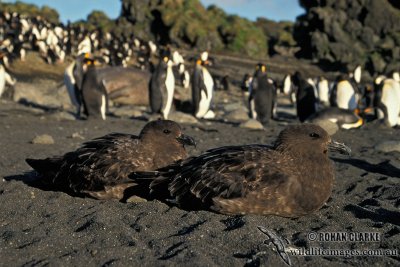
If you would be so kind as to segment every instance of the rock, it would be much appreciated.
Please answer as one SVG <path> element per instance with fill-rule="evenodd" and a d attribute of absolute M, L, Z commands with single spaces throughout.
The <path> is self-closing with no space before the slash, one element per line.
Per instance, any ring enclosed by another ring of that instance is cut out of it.
<path fill-rule="evenodd" d="M 113 108 L 112 111 L 113 115 L 117 116 L 118 117 L 128 117 L 128 118 L 132 117 L 136 118 L 141 117 L 143 117 L 143 112 L 135 107 L 131 105 L 124 105 L 126 106 L 122 106 L 115 108 Z"/>
<path fill-rule="evenodd" d="M 163 44 L 173 41 L 178 47 L 191 47 L 197 50 L 226 50 L 244 55 L 265 57 L 268 50 L 266 36 L 262 30 L 249 20 L 236 16 L 230 16 L 221 9 L 215 6 L 211 6 L 207 8 L 198 0 L 189 2 L 185 1 L 180 1 L 138 0 L 122 0 L 122 5 L 121 14 L 117 20 L 117 28 L 115 31 L 117 36 L 129 36 L 132 32 L 138 37 L 145 40 L 150 40 L 155 38 L 159 43 Z M 194 10 L 196 15 L 192 15 Z"/>
<path fill-rule="evenodd" d="M 306 9 L 306 14 L 299 16 L 297 19 L 293 29 L 293 36 L 297 43 L 302 48 L 296 55 L 302 57 L 314 59 L 330 69 L 334 71 L 341 71 L 353 69 L 358 64 L 362 65 L 363 69 L 368 71 L 372 74 L 380 73 L 385 71 L 385 66 L 400 62 L 400 59 L 392 51 L 399 46 L 395 38 L 400 30 L 400 10 L 390 2 L 397 2 L 399 1 L 376 0 L 361 1 L 345 0 L 334 0 L 316 1 L 300 0 L 300 5 Z"/>
<path fill-rule="evenodd" d="M 45 134 L 37 136 L 30 142 L 33 144 L 43 144 L 47 145 L 54 144 L 55 142 L 52 136 Z"/>
<path fill-rule="evenodd" d="M 395 151 L 400 152 L 400 141 L 388 140 L 390 141 L 384 141 L 376 145 L 375 148 L 377 150 L 386 153 Z"/>
<path fill-rule="evenodd" d="M 239 127 L 242 128 L 255 129 L 259 130 L 263 130 L 264 128 L 262 124 L 259 121 L 252 119 L 249 120 L 240 124 Z"/>
<path fill-rule="evenodd" d="M 235 122 L 243 122 L 248 120 L 249 118 L 248 114 L 248 110 L 243 107 L 242 107 L 227 113 L 224 117 L 224 118 L 226 121 Z"/>
<path fill-rule="evenodd" d="M 128 203 L 140 203 L 147 202 L 147 200 L 143 198 L 136 196 L 131 196 L 133 197 L 129 197 L 126 201 Z"/>
<path fill-rule="evenodd" d="M 231 112 L 233 111 L 241 108 L 243 104 L 238 102 L 236 103 L 228 103 L 223 105 L 223 109 L 227 112 Z"/>
<path fill-rule="evenodd" d="M 39 107 L 43 109 L 56 109 L 66 107 L 71 107 L 70 99 L 67 92 L 65 86 L 57 87 L 58 86 L 57 82 L 50 80 L 38 80 L 37 82 L 33 83 L 18 82 L 14 87 L 13 101 L 18 102 L 35 107 Z M 40 82 L 40 86 L 36 85 Z"/>
<path fill-rule="evenodd" d="M 75 139 L 82 139 L 83 141 L 84 138 L 80 133 L 76 132 L 74 134 L 73 132 L 71 136 L 68 137 Z"/>
<path fill-rule="evenodd" d="M 318 125 L 322 128 L 330 135 L 332 136 L 333 135 L 339 130 L 339 126 L 335 123 L 328 120 L 316 120 L 311 122 Z"/>
<path fill-rule="evenodd" d="M 370 57 L 371 67 L 375 74 L 376 73 L 382 73 L 385 67 L 386 67 L 386 62 L 380 57 L 382 56 L 377 53 L 373 53 Z"/>
<path fill-rule="evenodd" d="M 50 117 L 54 118 L 55 119 L 60 121 L 67 120 L 72 121 L 76 120 L 76 119 L 75 115 L 72 114 L 68 112 L 63 111 L 61 112 L 57 112 L 50 115 Z"/>
<path fill-rule="evenodd" d="M 197 124 L 198 122 L 198 121 L 195 117 L 190 114 L 188 114 L 176 111 L 174 111 L 169 114 L 168 119 L 180 123 L 193 124 Z"/>

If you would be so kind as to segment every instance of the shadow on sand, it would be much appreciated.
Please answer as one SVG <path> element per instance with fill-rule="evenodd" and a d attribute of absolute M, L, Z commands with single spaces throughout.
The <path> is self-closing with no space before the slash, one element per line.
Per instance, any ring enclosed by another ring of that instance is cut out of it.
<path fill-rule="evenodd" d="M 364 160 L 358 159 L 353 159 L 332 158 L 330 158 L 336 162 L 347 164 L 351 165 L 360 169 L 362 169 L 368 172 L 381 174 L 387 176 L 400 178 L 400 169 L 397 168 L 390 163 L 389 164 L 389 160 L 386 160 L 380 163 L 376 164 L 372 164 Z"/>

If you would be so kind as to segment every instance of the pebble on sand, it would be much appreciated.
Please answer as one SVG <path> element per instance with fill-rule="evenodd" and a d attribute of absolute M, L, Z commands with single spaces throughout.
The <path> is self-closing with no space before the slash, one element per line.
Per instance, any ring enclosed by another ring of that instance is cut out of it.
<path fill-rule="evenodd" d="M 33 144 L 44 144 L 48 145 L 56 143 L 55 142 L 52 136 L 45 134 L 37 136 L 30 142 Z"/>
<path fill-rule="evenodd" d="M 339 126 L 335 123 L 328 120 L 316 120 L 311 122 L 318 125 L 322 128 L 330 135 L 332 136 L 333 135 L 339 130 Z"/>
<path fill-rule="evenodd" d="M 240 124 L 239 127 L 241 128 L 256 129 L 261 130 L 265 128 L 263 126 L 259 121 L 252 119 L 249 120 Z"/>
<path fill-rule="evenodd" d="M 247 109 L 243 108 L 238 108 L 238 109 L 231 111 L 226 114 L 225 119 L 226 121 L 237 122 L 246 122 L 249 118 L 248 112 Z"/>
<path fill-rule="evenodd" d="M 143 115 L 143 111 L 136 109 L 131 106 L 125 105 L 127 106 L 122 106 L 117 108 L 113 108 L 112 111 L 113 115 L 119 117 L 131 118 L 131 117 L 135 118 L 142 117 Z"/>
<path fill-rule="evenodd" d="M 76 132 L 74 133 L 72 133 L 70 137 L 69 135 L 70 138 L 75 139 L 85 139 L 80 133 Z"/>
<path fill-rule="evenodd" d="M 198 120 L 193 116 L 189 114 L 183 113 L 178 111 L 174 111 L 169 114 L 168 119 L 171 120 L 175 121 L 179 123 L 196 124 L 198 123 Z"/>
<path fill-rule="evenodd" d="M 140 203 L 147 202 L 147 200 L 138 196 L 131 196 L 133 197 L 129 197 L 126 201 L 128 203 Z"/>
<path fill-rule="evenodd" d="M 384 141 L 380 143 L 378 143 L 375 147 L 376 150 L 386 153 L 395 151 L 400 152 L 400 141 L 388 140 L 390 141 Z"/>

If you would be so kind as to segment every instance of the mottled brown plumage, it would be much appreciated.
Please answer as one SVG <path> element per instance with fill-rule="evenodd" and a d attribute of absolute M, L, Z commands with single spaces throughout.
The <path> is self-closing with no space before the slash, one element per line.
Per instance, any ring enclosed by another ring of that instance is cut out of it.
<path fill-rule="evenodd" d="M 334 182 L 335 174 L 333 164 L 328 157 L 328 148 L 349 153 L 349 149 L 343 145 L 332 141 L 328 134 L 320 126 L 309 124 L 288 127 L 280 133 L 274 146 L 258 145 L 228 146 L 210 150 L 197 157 L 193 157 L 153 173 L 157 178 L 151 182 L 152 195 L 164 197 L 171 196 L 182 206 L 189 209 L 198 204 L 216 211 L 227 214 L 272 214 L 287 217 L 296 217 L 308 214 L 319 209 L 330 197 Z M 141 174 L 135 173 L 136 179 Z"/>
<path fill-rule="evenodd" d="M 41 160 L 27 159 L 27 163 L 43 176 L 43 180 L 62 190 L 72 191 L 74 193 L 81 193 L 88 194 L 95 198 L 102 199 L 115 198 L 119 199 L 123 198 L 125 189 L 136 185 L 126 177 L 133 171 L 152 171 L 188 157 L 184 145 L 195 145 L 194 139 L 183 134 L 180 126 L 175 121 L 161 120 L 147 123 L 138 136 L 119 133 L 112 133 L 85 143 L 75 151 L 67 153 L 60 157 L 54 157 Z"/>

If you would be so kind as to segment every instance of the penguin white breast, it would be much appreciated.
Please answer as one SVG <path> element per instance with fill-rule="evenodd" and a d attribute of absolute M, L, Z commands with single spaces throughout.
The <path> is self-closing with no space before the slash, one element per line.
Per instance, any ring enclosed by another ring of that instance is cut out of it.
<path fill-rule="evenodd" d="M 1 64 L 0 66 L 0 97 L 1 97 L 4 91 L 5 87 L 5 70 L 3 66 Z"/>
<path fill-rule="evenodd" d="M 358 100 L 353 87 L 352 86 L 348 81 L 340 81 L 337 85 L 337 104 L 339 108 L 353 110 L 357 108 L 357 104 Z"/>
<path fill-rule="evenodd" d="M 319 98 L 321 102 L 329 102 L 329 85 L 327 80 L 323 79 L 318 84 L 318 92 Z"/>
<path fill-rule="evenodd" d="M 79 106 L 75 90 L 75 86 L 76 82 L 73 75 L 73 69 L 75 65 L 75 61 L 68 66 L 67 67 L 64 73 L 64 81 L 70 98 L 71 102 L 74 106 L 79 107 Z"/>
<path fill-rule="evenodd" d="M 254 98 L 249 102 L 250 114 L 252 119 L 257 119 L 257 113 L 255 109 L 255 102 Z"/>
<path fill-rule="evenodd" d="M 103 120 L 106 120 L 106 97 L 103 93 L 101 100 L 101 105 L 100 109 L 101 115 Z"/>
<path fill-rule="evenodd" d="M 165 83 L 167 91 L 167 97 L 165 107 L 163 111 L 162 112 L 164 119 L 167 119 L 171 108 L 172 106 L 173 97 L 174 93 L 175 80 L 171 65 L 170 67 L 168 65 L 167 72 Z"/>
<path fill-rule="evenodd" d="M 289 75 L 285 77 L 283 87 L 283 91 L 285 95 L 289 95 L 289 94 L 291 90 L 291 78 Z"/>
<path fill-rule="evenodd" d="M 210 74 L 207 69 L 203 67 L 202 70 L 203 71 L 204 83 L 206 87 L 207 91 L 208 97 L 210 100 L 212 97 L 214 84 L 212 76 Z"/>
<path fill-rule="evenodd" d="M 185 89 L 189 88 L 190 82 L 190 76 L 188 71 L 186 69 L 184 72 L 184 78 L 183 85 Z"/>
<path fill-rule="evenodd" d="M 210 74 L 207 69 L 203 67 L 202 69 L 204 82 L 207 91 L 207 95 L 204 91 L 201 91 L 201 96 L 199 104 L 199 109 L 196 115 L 196 117 L 201 118 L 205 116 L 210 107 L 213 91 L 214 83 L 212 78 Z"/>
<path fill-rule="evenodd" d="M 308 77 L 307 82 L 310 86 L 312 86 L 314 92 L 314 96 L 316 97 L 320 94 L 317 93 L 319 93 L 317 89 L 316 85 L 313 79 L 309 78 Z"/>
<path fill-rule="evenodd" d="M 388 120 L 390 127 L 393 127 L 397 125 L 399 121 L 400 109 L 400 84 L 393 79 L 386 79 L 384 82 L 383 88 L 382 89 L 382 93 L 381 102 L 386 106 L 388 114 Z"/>

